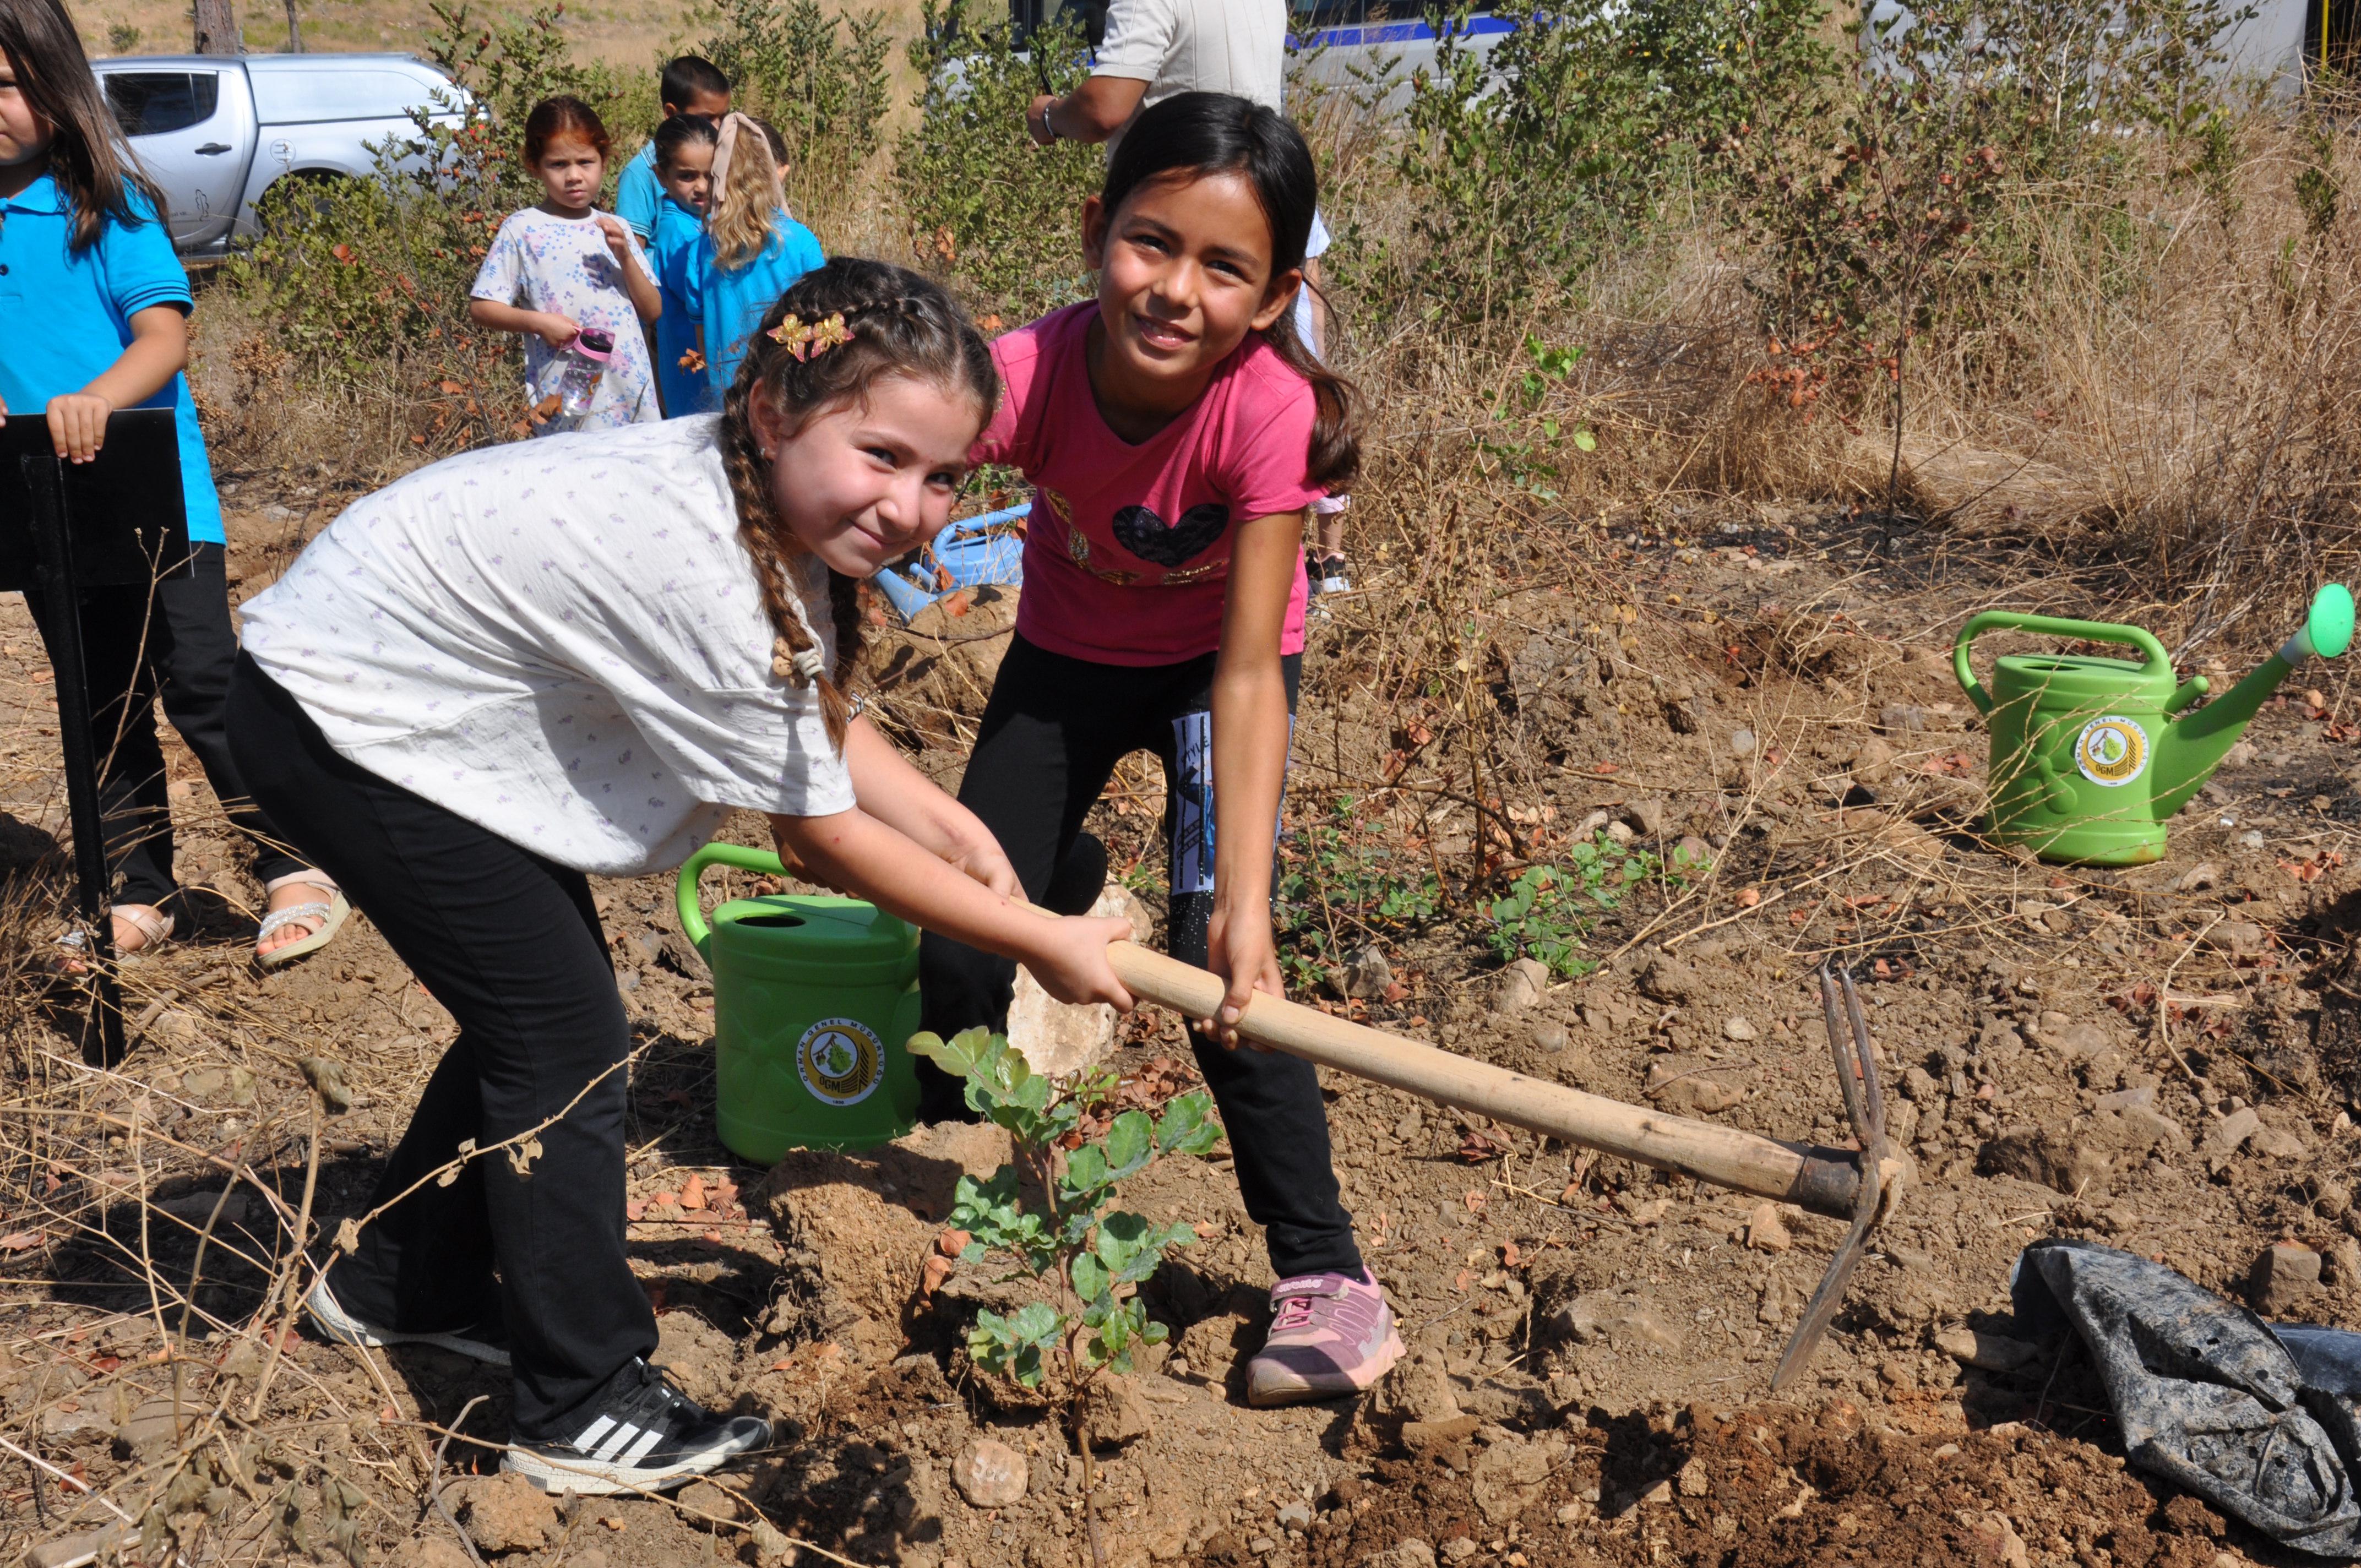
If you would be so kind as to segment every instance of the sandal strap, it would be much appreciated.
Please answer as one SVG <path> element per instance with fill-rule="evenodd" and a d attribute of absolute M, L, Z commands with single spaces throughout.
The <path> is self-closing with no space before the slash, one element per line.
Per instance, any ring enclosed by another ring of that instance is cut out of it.
<path fill-rule="evenodd" d="M 287 926 L 304 922 L 318 921 L 324 926 L 333 912 L 333 905 L 324 901 L 313 901 L 290 906 L 268 913 L 261 921 L 258 934 L 258 941 L 268 938 Z"/>
<path fill-rule="evenodd" d="M 112 917 L 122 920 L 139 933 L 143 939 L 143 946 L 159 945 L 171 938 L 175 923 L 172 916 L 153 906 L 126 904 L 110 906 L 108 913 Z"/>
<path fill-rule="evenodd" d="M 287 885 L 307 885 L 319 888 L 332 894 L 342 890 L 334 879 L 317 869 L 311 869 L 269 879 L 263 884 L 266 897 Z"/>

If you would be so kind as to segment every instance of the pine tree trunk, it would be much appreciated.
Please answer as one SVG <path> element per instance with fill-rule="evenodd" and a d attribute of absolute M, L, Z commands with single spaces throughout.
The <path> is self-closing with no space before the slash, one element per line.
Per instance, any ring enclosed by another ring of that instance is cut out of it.
<path fill-rule="evenodd" d="M 232 0 L 193 0 L 195 52 L 205 55 L 234 56 L 243 52 L 241 40 L 235 16 Z"/>
<path fill-rule="evenodd" d="M 297 9 L 297 0 L 284 0 L 289 33 L 289 53 L 305 52 L 300 30 Z"/>

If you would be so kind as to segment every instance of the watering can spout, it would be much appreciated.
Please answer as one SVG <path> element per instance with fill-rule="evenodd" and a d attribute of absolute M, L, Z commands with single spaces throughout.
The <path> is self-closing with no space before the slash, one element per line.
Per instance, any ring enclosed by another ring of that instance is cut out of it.
<path fill-rule="evenodd" d="M 2207 782 L 2259 709 L 2294 668 L 2312 657 L 2339 657 L 2351 643 L 2355 628 L 2355 601 L 2344 585 L 2329 583 L 2314 596 L 2305 623 L 2274 654 L 2226 693 L 2195 711 L 2171 720 L 2158 740 L 2153 810 L 2160 820 L 2178 811 Z"/>

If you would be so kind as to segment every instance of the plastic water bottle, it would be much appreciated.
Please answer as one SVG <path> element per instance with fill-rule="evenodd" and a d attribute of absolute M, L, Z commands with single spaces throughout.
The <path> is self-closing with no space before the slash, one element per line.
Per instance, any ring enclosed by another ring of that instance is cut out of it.
<path fill-rule="evenodd" d="M 598 328 L 581 329 L 570 347 L 570 356 L 563 371 L 558 390 L 561 416 L 579 416 L 590 411 L 614 351 L 615 340 L 611 334 Z"/>

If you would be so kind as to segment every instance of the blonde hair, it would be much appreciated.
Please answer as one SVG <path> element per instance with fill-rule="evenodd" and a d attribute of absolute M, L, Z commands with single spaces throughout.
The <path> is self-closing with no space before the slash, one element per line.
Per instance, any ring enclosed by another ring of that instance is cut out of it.
<path fill-rule="evenodd" d="M 733 114 L 730 119 L 745 121 L 762 133 L 763 145 L 735 147 L 725 175 L 713 192 L 706 223 L 718 265 L 727 270 L 742 267 L 760 256 L 772 241 L 774 215 L 785 209 L 785 196 L 776 170 L 788 159 L 784 137 L 766 121 Z"/>

